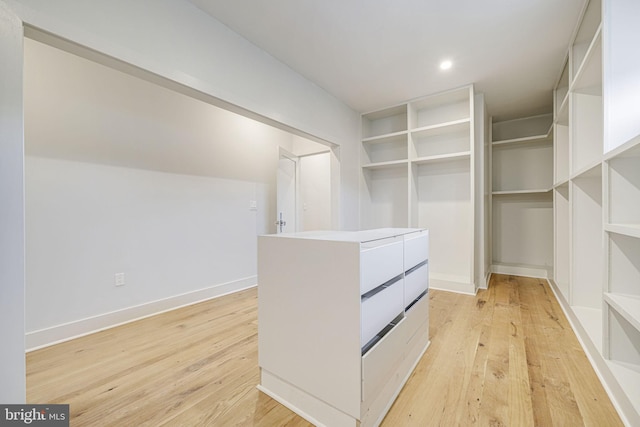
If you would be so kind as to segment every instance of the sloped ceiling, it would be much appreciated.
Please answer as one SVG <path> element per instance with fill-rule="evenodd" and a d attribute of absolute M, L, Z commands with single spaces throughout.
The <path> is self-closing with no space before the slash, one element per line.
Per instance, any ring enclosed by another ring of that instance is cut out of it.
<path fill-rule="evenodd" d="M 575 25 L 586 0 L 353 0 L 329 1 L 294 0 L 187 0 L 359 112 L 371 111 L 424 95 L 471 83 L 475 84 L 477 92 L 485 93 L 489 113 L 498 120 L 550 112 L 552 91 L 560 72 Z M 440 62 L 447 58 L 453 61 L 453 68 L 446 73 L 439 69 Z"/>

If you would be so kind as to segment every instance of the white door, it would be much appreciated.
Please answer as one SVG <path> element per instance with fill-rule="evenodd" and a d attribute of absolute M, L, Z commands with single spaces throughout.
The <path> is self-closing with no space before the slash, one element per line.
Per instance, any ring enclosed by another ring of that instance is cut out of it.
<path fill-rule="evenodd" d="M 277 176 L 277 200 L 276 223 L 277 233 L 290 232 L 296 232 L 297 180 L 297 157 L 281 152 L 280 155 Z"/>
<path fill-rule="evenodd" d="M 331 179 L 330 152 L 322 152 L 299 157 L 299 168 L 298 193 L 299 197 L 298 208 L 299 213 L 297 227 L 299 231 L 322 230 L 332 230 Z"/>

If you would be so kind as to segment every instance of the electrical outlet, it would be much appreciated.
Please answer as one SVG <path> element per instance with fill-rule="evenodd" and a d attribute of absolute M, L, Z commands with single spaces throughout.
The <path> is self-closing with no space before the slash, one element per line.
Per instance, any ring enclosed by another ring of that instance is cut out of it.
<path fill-rule="evenodd" d="M 125 284 L 125 273 L 116 273 L 115 276 L 115 286 L 124 286 Z"/>
<path fill-rule="evenodd" d="M 249 203 L 249 209 L 252 211 L 257 211 L 257 201 L 253 200 L 250 200 Z"/>

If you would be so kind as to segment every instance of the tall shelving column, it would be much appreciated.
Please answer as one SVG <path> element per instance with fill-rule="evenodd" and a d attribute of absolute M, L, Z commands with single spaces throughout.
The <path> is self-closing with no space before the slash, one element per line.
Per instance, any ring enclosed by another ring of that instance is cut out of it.
<path fill-rule="evenodd" d="M 361 167 L 362 171 L 361 200 L 362 224 L 364 229 L 387 227 L 408 227 L 408 136 L 407 103 L 362 115 Z"/>
<path fill-rule="evenodd" d="M 474 177 L 473 159 L 475 154 L 474 145 L 474 94 L 472 85 L 413 100 L 408 104 L 409 122 L 410 198 L 410 226 L 429 228 L 431 253 L 430 266 L 430 283 L 431 287 L 475 294 L 474 273 Z"/>
<path fill-rule="evenodd" d="M 569 172 L 570 157 L 568 108 L 569 100 L 569 62 L 568 57 L 564 65 L 559 82 L 554 92 L 554 177 L 553 181 L 554 225 L 554 273 L 553 278 L 560 291 L 566 300 L 570 300 L 569 276 L 570 272 L 570 231 Z"/>
<path fill-rule="evenodd" d="M 552 126 L 553 118 L 551 114 L 542 115 L 492 123 L 492 130 L 492 256 L 492 271 L 496 273 L 509 274 L 547 278 L 551 275 L 553 267 L 553 197 L 552 193 L 553 171 L 553 139 Z"/>
<path fill-rule="evenodd" d="M 568 54 L 568 60 L 554 93 L 554 249 L 555 269 L 553 279 L 554 288 L 585 349 L 604 382 L 621 416 L 628 425 L 640 425 L 640 108 L 631 100 L 640 98 L 640 87 L 637 83 L 640 72 L 640 60 L 629 52 L 640 43 L 640 33 L 636 18 L 640 12 L 640 2 L 612 0 L 590 0 L 585 8 Z"/>
<path fill-rule="evenodd" d="M 430 261 L 430 279 L 431 287 L 467 293 L 475 293 L 474 272 L 474 219 L 477 214 L 474 200 L 475 182 L 474 155 L 474 87 L 470 85 L 437 94 L 426 96 L 392 107 L 368 113 L 362 115 L 361 166 L 361 223 L 363 228 L 408 227 L 429 228 L 432 253 Z"/>
<path fill-rule="evenodd" d="M 640 2 L 632 1 L 606 0 L 604 4 L 603 37 L 603 85 L 605 102 L 604 111 L 605 118 L 604 133 L 605 161 L 603 165 L 604 191 L 605 266 L 603 352 L 608 367 L 627 398 L 619 400 L 620 406 L 630 425 L 640 425 L 640 109 L 636 100 L 640 97 L 640 62 L 637 55 L 629 53 L 640 44 L 640 30 L 637 24 L 637 18 L 640 14 Z"/>
<path fill-rule="evenodd" d="M 569 72 L 569 132 L 570 156 L 569 160 L 570 240 L 570 265 L 569 278 L 571 288 L 569 302 L 582 327 L 598 351 L 602 351 L 602 326 L 603 254 L 602 179 L 603 138 L 602 57 L 601 26 L 601 1 L 591 1 L 586 9 L 570 51 Z"/>
<path fill-rule="evenodd" d="M 618 382 L 627 393 L 630 401 L 635 405 L 635 411 L 640 415 L 640 135 L 618 149 L 607 154 L 604 166 L 606 196 L 605 200 L 606 208 L 604 212 L 606 237 L 606 253 L 607 271 L 604 298 L 604 356 L 610 369 Z"/>

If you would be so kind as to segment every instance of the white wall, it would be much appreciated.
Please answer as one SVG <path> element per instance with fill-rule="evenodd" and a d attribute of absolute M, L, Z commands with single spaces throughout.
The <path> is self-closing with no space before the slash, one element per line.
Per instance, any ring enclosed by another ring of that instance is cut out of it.
<path fill-rule="evenodd" d="M 337 99 L 264 52 L 188 2 L 180 0 L 145 0 L 137 1 L 117 0 L 97 3 L 78 0 L 63 0 L 52 2 L 45 0 L 3 0 L 28 24 L 138 67 L 254 113 L 261 117 L 340 145 L 341 174 L 340 227 L 347 229 L 358 228 L 358 163 L 359 115 Z"/>
<path fill-rule="evenodd" d="M 180 295 L 234 282 L 242 288 L 256 283 L 256 235 L 267 232 L 265 204 L 272 189 L 264 183 L 142 170 L 28 156 L 26 166 L 27 257 L 26 328 L 28 333 Z M 116 287 L 114 277 L 115 273 L 125 273 L 125 286 Z M 254 211 L 249 209 L 249 200 L 259 200 L 260 209 Z"/>
<path fill-rule="evenodd" d="M 30 39 L 25 39 L 24 75 L 25 97 L 25 133 L 27 154 L 175 173 L 267 182 L 275 179 L 274 169 L 278 156 L 277 145 L 293 146 L 292 135 L 285 132 L 146 81 Z"/>
<path fill-rule="evenodd" d="M 0 56 L 2 63 L 0 67 L 0 343 L 0 402 L 7 404 L 14 403 L 24 403 L 26 398 L 24 344 L 24 249 L 24 200 L 22 90 L 22 29 L 19 21 L 0 1 Z"/>
<path fill-rule="evenodd" d="M 26 151 L 27 308 L 26 313 L 27 347 L 32 348 L 183 304 L 256 284 L 256 235 L 275 231 L 275 180 L 279 146 L 292 151 L 294 144 L 310 152 L 328 148 L 149 82 L 33 40 L 25 39 L 24 99 Z M 116 273 L 125 273 L 125 286 L 115 287 Z M 306 174 L 317 172 L 311 167 Z M 330 181 L 329 176 L 316 178 Z"/>

